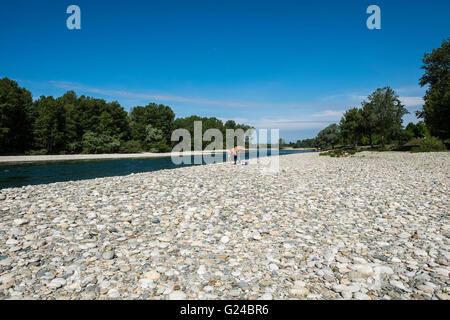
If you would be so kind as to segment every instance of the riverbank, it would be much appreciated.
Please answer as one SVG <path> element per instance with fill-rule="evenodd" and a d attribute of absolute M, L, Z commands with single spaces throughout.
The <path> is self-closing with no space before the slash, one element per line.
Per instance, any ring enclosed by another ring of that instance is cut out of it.
<path fill-rule="evenodd" d="M 81 154 L 59 155 L 29 155 L 7 156 L 0 156 L 0 164 L 34 163 L 39 162 L 51 162 L 68 161 L 91 160 L 105 160 L 134 159 L 141 159 L 156 158 L 178 156 L 192 156 L 197 155 L 218 154 L 227 152 L 228 150 L 222 149 L 224 150 L 200 151 L 170 152 L 164 153 L 152 153 L 146 152 L 142 153 L 120 154 Z M 314 149 L 291 148 L 285 150 L 314 151 Z"/>
<path fill-rule="evenodd" d="M 280 150 L 296 150 L 311 151 L 317 151 L 317 149 L 315 148 L 302 148 L 286 147 L 282 147 L 284 148 L 280 148 Z"/>
<path fill-rule="evenodd" d="M 4 164 L 0 163 L 0 190 L 6 188 L 12 188 L 30 185 L 45 184 L 57 182 L 82 180 L 106 177 L 120 176 L 166 169 L 173 169 L 198 164 L 201 160 L 204 165 L 208 159 L 204 151 L 202 159 L 194 159 L 194 156 L 182 156 L 183 160 L 181 164 L 176 164 L 170 156 L 162 156 L 146 158 L 102 159 L 66 160 L 61 160 L 47 161 L 17 162 Z M 214 156 L 216 162 L 226 162 L 227 158 L 226 153 L 219 154 Z M 281 150 L 277 154 L 282 155 L 309 151 L 287 150 Z M 256 156 L 250 152 L 239 154 L 239 159 L 254 157 Z M 267 150 L 267 155 L 271 155 L 271 150 Z M 263 153 L 258 156 L 264 157 Z"/>
<path fill-rule="evenodd" d="M 121 154 L 86 154 L 64 155 L 31 155 L 9 156 L 0 156 L 0 164 L 30 163 L 37 162 L 66 161 L 87 160 L 126 159 L 144 159 L 148 158 L 171 157 L 172 155 L 177 156 L 186 156 L 210 154 L 221 153 L 227 152 L 224 150 L 215 150 L 213 151 L 202 151 L 180 152 L 156 153 L 143 153 Z"/>
<path fill-rule="evenodd" d="M 257 165 L 239 166 L 220 164 L 190 167 L 124 176 L 4 189 L 0 199 L 0 298 L 65 299 L 323 299 L 449 299 L 449 269 L 450 153 L 437 153 L 363 152 L 347 158 L 320 157 L 317 152 L 280 156 L 281 171 L 274 175 L 264 173 Z"/>

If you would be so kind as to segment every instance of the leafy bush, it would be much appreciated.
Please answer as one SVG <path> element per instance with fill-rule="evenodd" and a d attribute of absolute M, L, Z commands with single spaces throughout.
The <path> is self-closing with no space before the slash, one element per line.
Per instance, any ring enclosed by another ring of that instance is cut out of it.
<path fill-rule="evenodd" d="M 429 136 L 431 137 L 426 137 L 422 139 L 421 138 L 418 146 L 413 148 L 412 151 L 415 152 L 424 152 L 441 151 L 445 151 L 446 149 L 445 145 L 442 140 L 439 139 L 435 137 Z"/>
<path fill-rule="evenodd" d="M 412 131 L 408 130 L 401 130 L 397 135 L 397 137 L 399 145 L 404 145 L 412 139 L 414 138 L 414 134 Z"/>
<path fill-rule="evenodd" d="M 82 141 L 83 153 L 93 154 L 106 153 L 117 152 L 120 146 L 120 142 L 117 138 L 102 134 L 97 134 L 88 130 L 83 136 Z"/>
<path fill-rule="evenodd" d="M 170 152 L 171 150 L 170 146 L 167 145 L 165 141 L 165 140 L 161 141 L 160 141 L 152 143 L 151 146 L 149 146 L 148 150 L 151 152 L 155 153 L 164 152 Z"/>
<path fill-rule="evenodd" d="M 445 141 L 444 139 L 444 143 L 447 149 L 449 149 L 450 147 L 450 139 L 446 139 Z"/>
<path fill-rule="evenodd" d="M 325 149 L 329 147 L 334 148 L 341 140 L 341 135 L 339 126 L 336 124 L 332 124 L 327 127 L 319 132 L 315 140 L 315 146 L 321 149 Z"/>
<path fill-rule="evenodd" d="M 68 143 L 67 149 L 68 153 L 73 154 L 80 153 L 82 150 L 82 143 L 78 141 L 76 142 Z"/>
<path fill-rule="evenodd" d="M 127 141 L 122 143 L 119 150 L 120 153 L 138 153 L 142 151 L 141 143 L 140 142 L 135 140 L 130 140 L 132 141 Z"/>
<path fill-rule="evenodd" d="M 420 144 L 422 140 L 422 138 L 414 138 L 408 141 L 408 142 L 403 145 L 405 146 L 409 146 L 418 147 Z"/>
<path fill-rule="evenodd" d="M 25 153 L 25 154 L 30 155 L 46 155 L 48 154 L 48 150 L 46 149 L 42 149 L 38 150 L 30 150 L 26 152 Z"/>
<path fill-rule="evenodd" d="M 357 151 L 356 150 L 352 150 L 348 149 L 350 150 L 332 150 L 325 152 L 320 153 L 319 155 L 322 156 L 339 157 L 343 157 L 350 156 L 356 154 Z"/>

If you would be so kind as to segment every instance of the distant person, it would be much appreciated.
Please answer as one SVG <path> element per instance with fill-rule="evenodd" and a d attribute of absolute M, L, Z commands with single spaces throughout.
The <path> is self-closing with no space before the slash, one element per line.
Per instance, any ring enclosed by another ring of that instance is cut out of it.
<path fill-rule="evenodd" d="M 234 163 L 236 166 L 237 163 L 237 159 L 238 155 L 236 150 L 233 150 Z"/>

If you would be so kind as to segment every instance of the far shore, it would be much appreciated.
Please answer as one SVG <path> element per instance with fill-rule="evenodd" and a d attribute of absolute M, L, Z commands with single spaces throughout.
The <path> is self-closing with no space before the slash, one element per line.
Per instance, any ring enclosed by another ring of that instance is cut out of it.
<path fill-rule="evenodd" d="M 279 149 L 282 150 L 315 150 L 317 149 L 312 147 L 310 148 L 301 148 L 287 147 L 283 147 Z"/>
<path fill-rule="evenodd" d="M 155 158 L 177 156 L 187 156 L 207 154 L 220 153 L 226 152 L 226 150 L 213 150 L 211 151 L 197 151 L 177 152 L 157 153 L 153 153 L 145 152 L 147 153 L 113 154 L 81 154 L 59 155 L 30 155 L 8 156 L 0 156 L 0 164 L 10 164 L 32 162 L 64 161 L 75 160 L 91 160 L 114 159 L 126 159 L 149 158 Z"/>
<path fill-rule="evenodd" d="M 26 155 L 4 156 L 0 156 L 0 164 L 14 164 L 23 163 L 67 161 L 86 160 L 120 159 L 135 159 L 156 158 L 176 156 L 188 156 L 221 153 L 229 151 L 225 149 L 220 149 L 218 150 L 188 151 L 182 152 L 150 153 L 152 152 L 121 154 L 117 153 L 107 154 L 79 154 L 57 155 Z M 312 148 L 283 148 L 282 150 L 315 150 Z M 270 148 L 266 149 L 270 151 Z"/>

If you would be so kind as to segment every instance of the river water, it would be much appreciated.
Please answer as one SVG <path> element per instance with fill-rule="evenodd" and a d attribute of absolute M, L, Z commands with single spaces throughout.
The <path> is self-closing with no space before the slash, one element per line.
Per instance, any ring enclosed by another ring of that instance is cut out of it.
<path fill-rule="evenodd" d="M 187 164 L 175 165 L 170 157 L 162 157 L 160 158 L 134 159 L 100 160 L 81 160 L 54 162 L 22 163 L 16 164 L 0 165 L 0 189 L 30 185 L 43 184 L 65 181 L 70 181 L 97 178 L 103 177 L 128 175 L 134 173 L 149 172 L 164 169 L 170 169 L 194 165 L 193 157 L 189 157 L 191 164 Z M 297 153 L 312 152 L 308 150 L 280 150 L 278 154 L 283 155 Z M 225 162 L 226 155 L 225 153 L 222 158 Z M 245 157 L 248 158 L 248 152 Z M 270 149 L 268 153 L 270 156 Z"/>

